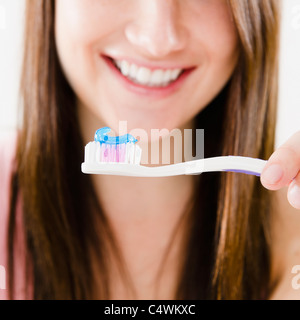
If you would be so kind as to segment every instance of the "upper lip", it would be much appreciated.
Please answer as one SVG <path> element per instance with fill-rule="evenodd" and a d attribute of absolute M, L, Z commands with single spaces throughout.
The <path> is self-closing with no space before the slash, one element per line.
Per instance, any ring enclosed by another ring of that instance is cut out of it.
<path fill-rule="evenodd" d="M 154 62 L 144 62 L 138 59 L 133 58 L 129 58 L 125 56 L 111 56 L 102 54 L 102 56 L 117 61 L 115 60 L 120 61 L 124 60 L 130 63 L 130 64 L 134 64 L 139 67 L 144 67 L 151 70 L 159 70 L 157 69 L 166 70 L 172 70 L 179 69 L 183 70 L 192 69 L 196 67 L 197 66 L 187 65 L 182 65 L 176 64 L 169 62 L 158 62 L 160 63 Z"/>

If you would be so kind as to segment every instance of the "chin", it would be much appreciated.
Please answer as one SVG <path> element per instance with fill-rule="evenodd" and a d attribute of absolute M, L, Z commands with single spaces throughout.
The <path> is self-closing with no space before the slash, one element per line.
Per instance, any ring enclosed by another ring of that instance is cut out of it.
<path fill-rule="evenodd" d="M 108 122 L 105 125 L 111 128 L 115 135 L 122 135 L 128 133 L 132 134 L 135 137 L 142 143 L 156 142 L 157 140 L 162 139 L 166 137 L 175 132 L 178 134 L 178 130 L 187 128 L 191 128 L 190 122 L 183 123 L 177 119 L 168 119 L 168 121 L 157 121 L 157 119 L 152 119 L 137 119 L 123 120 L 115 119 L 114 121 Z M 182 130 L 180 134 L 183 134 Z M 172 131 L 176 129 L 176 131 Z"/>

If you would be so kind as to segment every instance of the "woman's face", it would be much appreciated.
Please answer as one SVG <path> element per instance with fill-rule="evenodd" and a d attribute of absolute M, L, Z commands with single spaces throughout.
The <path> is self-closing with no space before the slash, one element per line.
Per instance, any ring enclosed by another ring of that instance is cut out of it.
<path fill-rule="evenodd" d="M 55 34 L 59 58 L 65 74 L 78 99 L 81 114 L 99 127 L 103 125 L 109 126 L 117 130 L 120 121 L 128 121 L 128 128 L 159 129 L 166 128 L 170 130 L 183 127 L 217 95 L 230 78 L 238 58 L 238 40 L 235 26 L 231 18 L 230 10 L 226 0 L 56 0 Z"/>

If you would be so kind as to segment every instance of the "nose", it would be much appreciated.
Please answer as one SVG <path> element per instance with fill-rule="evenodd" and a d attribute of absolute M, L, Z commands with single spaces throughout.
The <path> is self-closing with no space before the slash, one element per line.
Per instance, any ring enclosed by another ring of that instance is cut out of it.
<path fill-rule="evenodd" d="M 138 12 L 139 14 L 137 18 L 132 20 L 125 28 L 125 35 L 128 41 L 140 51 L 147 55 L 160 58 L 168 55 L 174 52 L 182 50 L 186 46 L 187 36 L 187 32 L 179 18 L 179 12 L 176 1 L 172 0 L 146 0 L 148 1 L 141 0 Z"/>

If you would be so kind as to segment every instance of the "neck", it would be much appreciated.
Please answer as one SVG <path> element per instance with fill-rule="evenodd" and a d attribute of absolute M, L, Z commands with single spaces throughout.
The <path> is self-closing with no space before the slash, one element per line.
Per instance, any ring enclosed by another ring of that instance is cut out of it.
<path fill-rule="evenodd" d="M 129 296 L 126 287 L 116 273 L 112 273 L 112 292 L 114 299 L 174 299 L 177 283 L 182 265 L 186 235 L 186 216 L 193 190 L 192 176 L 161 178 L 139 178 L 108 176 L 92 176 L 103 209 L 109 221 L 117 241 L 126 267 L 133 282 L 135 292 L 135 296 Z"/>
<path fill-rule="evenodd" d="M 175 230 L 184 215 L 190 202 L 193 193 L 194 181 L 193 176 L 180 176 L 160 178 L 141 178 L 100 175 L 92 175 L 92 180 L 101 206 L 110 222 L 129 270 L 141 292 L 139 296 L 146 299 L 154 296 L 152 285 L 154 276 L 158 272 L 160 263 L 167 250 Z M 81 128 L 85 143 L 89 142 L 95 131 L 100 127 L 99 122 L 85 115 L 80 115 Z M 168 273 L 175 275 L 177 268 L 179 251 L 183 237 L 183 224 L 179 224 L 182 231 L 178 230 L 179 242 L 174 242 L 170 256 Z M 169 298 L 173 294 L 164 292 L 162 298 Z M 142 143 L 140 148 L 151 147 L 151 145 Z M 147 278 L 147 274 L 153 275 Z M 172 288 L 169 282 L 168 287 Z"/>

